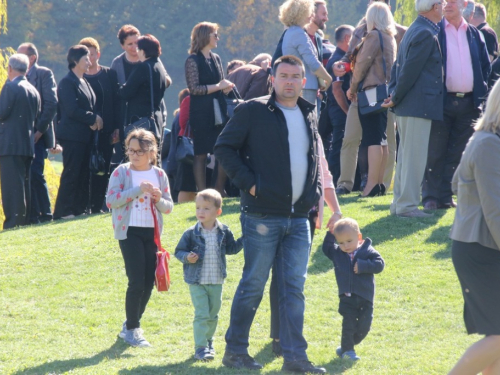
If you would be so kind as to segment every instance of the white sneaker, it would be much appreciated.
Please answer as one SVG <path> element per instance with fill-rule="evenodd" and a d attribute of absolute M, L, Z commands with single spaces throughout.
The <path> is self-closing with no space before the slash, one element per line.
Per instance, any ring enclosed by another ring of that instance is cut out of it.
<path fill-rule="evenodd" d="M 124 336 L 124 341 L 130 345 L 136 347 L 151 347 L 151 344 L 143 337 L 143 333 L 141 329 L 139 328 L 135 328 L 137 329 L 127 330 L 125 337 Z"/>

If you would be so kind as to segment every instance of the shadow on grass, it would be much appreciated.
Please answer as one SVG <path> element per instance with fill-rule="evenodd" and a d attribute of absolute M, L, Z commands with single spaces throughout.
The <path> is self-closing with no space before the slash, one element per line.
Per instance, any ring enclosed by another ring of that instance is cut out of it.
<path fill-rule="evenodd" d="M 355 365 L 355 362 L 353 362 L 349 360 L 343 360 L 339 358 L 334 358 L 331 362 L 324 366 L 327 371 L 328 374 L 341 374 L 350 369 Z"/>
<path fill-rule="evenodd" d="M 440 260 L 445 259 L 449 259 L 451 256 L 451 249 L 452 241 L 449 237 L 451 226 L 445 226 L 436 228 L 429 237 L 424 241 L 427 243 L 437 243 L 446 244 L 446 248 L 443 249 L 433 254 L 433 258 Z"/>
<path fill-rule="evenodd" d="M 124 343 L 121 339 L 117 338 L 111 347 L 91 357 L 85 358 L 77 358 L 66 360 L 57 360 L 45 363 L 41 365 L 15 372 L 14 375 L 26 375 L 57 374 L 71 372 L 76 369 L 88 367 L 97 365 L 104 360 L 108 361 L 110 360 L 130 357 L 129 353 L 123 356 L 123 352 L 131 346 Z"/>

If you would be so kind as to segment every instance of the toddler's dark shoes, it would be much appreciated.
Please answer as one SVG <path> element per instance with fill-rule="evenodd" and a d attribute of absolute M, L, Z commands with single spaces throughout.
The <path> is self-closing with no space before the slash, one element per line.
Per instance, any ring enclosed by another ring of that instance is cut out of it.
<path fill-rule="evenodd" d="M 290 372 L 294 373 L 305 374 L 326 374 L 326 370 L 323 368 L 314 366 L 310 361 L 304 360 L 299 361 L 284 361 L 283 365 L 281 370 Z"/>
<path fill-rule="evenodd" d="M 210 351 L 208 347 L 200 347 L 196 349 L 194 357 L 196 360 L 203 361 L 209 361 L 214 359 L 214 356 Z"/>

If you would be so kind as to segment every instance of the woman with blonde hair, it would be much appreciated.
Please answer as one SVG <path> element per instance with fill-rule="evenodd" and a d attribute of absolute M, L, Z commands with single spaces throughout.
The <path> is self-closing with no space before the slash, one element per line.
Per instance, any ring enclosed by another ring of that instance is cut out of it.
<path fill-rule="evenodd" d="M 452 241 L 452 259 L 461 287 L 464 300 L 464 321 L 468 334 L 480 334 L 486 336 L 469 347 L 449 374 L 453 375 L 484 374 L 500 374 L 500 208 L 500 164 L 496 161 L 500 156 L 500 83 L 497 80 L 488 98 L 485 113 L 478 121 L 475 127 L 476 131 L 469 141 L 452 181 L 452 190 L 457 196 L 457 207 L 450 237 Z"/>
<path fill-rule="evenodd" d="M 368 33 L 359 45 L 350 88 L 347 93 L 350 100 L 357 101 L 357 92 L 387 84 L 390 80 L 391 69 L 396 57 L 397 48 L 395 39 L 396 31 L 394 20 L 388 5 L 382 2 L 374 2 L 369 7 L 366 14 L 367 29 Z M 370 114 L 361 114 L 358 107 L 359 116 L 363 134 L 361 146 L 368 147 L 368 179 L 361 196 L 370 197 L 385 193 L 386 188 L 383 182 L 388 153 L 386 129 L 387 125 L 387 111 Z"/>
<path fill-rule="evenodd" d="M 215 125 L 214 99 L 218 102 L 222 113 L 226 113 L 226 104 L 223 94 L 229 93 L 235 85 L 224 78 L 224 70 L 220 57 L 210 50 L 216 48 L 219 40 L 218 27 L 217 23 L 201 22 L 194 27 L 191 33 L 191 45 L 185 65 L 186 82 L 190 92 L 189 122 L 193 136 L 194 154 L 193 170 L 198 191 L 204 190 L 206 186 L 206 164 L 207 154 L 212 154 L 215 142 L 223 127 Z M 226 177 L 225 172 L 219 163 L 215 188 L 225 197 L 224 188 Z"/>
<path fill-rule="evenodd" d="M 283 37 L 282 50 L 282 55 L 292 55 L 301 59 L 305 67 L 305 72 L 306 82 L 302 92 L 303 98 L 313 104 L 317 105 L 318 88 L 324 91 L 330 86 L 332 79 L 322 64 L 322 56 L 320 55 L 319 46 L 315 46 L 313 42 L 304 29 L 313 14 L 315 4 L 313 0 L 288 0 L 279 7 L 279 19 L 287 29 Z"/>

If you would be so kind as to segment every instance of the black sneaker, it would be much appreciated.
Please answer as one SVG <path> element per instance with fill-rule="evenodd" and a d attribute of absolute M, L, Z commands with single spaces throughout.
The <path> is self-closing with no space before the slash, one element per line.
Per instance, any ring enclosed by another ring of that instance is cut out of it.
<path fill-rule="evenodd" d="M 295 373 L 306 374 L 326 374 L 326 369 L 319 367 L 314 366 L 310 361 L 304 360 L 299 361 L 284 361 L 283 365 L 281 370 Z"/>
<path fill-rule="evenodd" d="M 280 342 L 273 339 L 272 344 L 272 350 L 276 357 L 281 357 L 283 356 L 282 349 Z"/>
<path fill-rule="evenodd" d="M 231 353 L 226 351 L 222 360 L 223 365 L 230 368 L 242 369 L 243 368 L 251 370 L 259 370 L 263 368 L 263 366 L 257 362 L 250 356 L 247 354 L 239 354 Z"/>
<path fill-rule="evenodd" d="M 344 195 L 352 193 L 349 190 L 343 186 L 338 186 L 340 187 L 337 187 L 335 191 L 336 193 L 336 195 Z"/>

